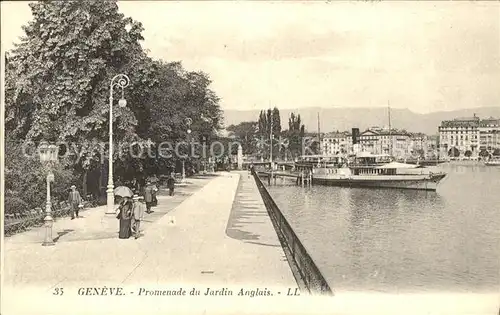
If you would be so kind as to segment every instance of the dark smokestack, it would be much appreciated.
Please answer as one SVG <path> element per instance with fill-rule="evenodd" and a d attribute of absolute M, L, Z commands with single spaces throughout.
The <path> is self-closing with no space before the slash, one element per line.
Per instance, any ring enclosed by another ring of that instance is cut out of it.
<path fill-rule="evenodd" d="M 357 144 L 359 141 L 359 137 L 360 131 L 359 133 L 359 128 L 352 128 L 352 140 L 353 144 Z"/>

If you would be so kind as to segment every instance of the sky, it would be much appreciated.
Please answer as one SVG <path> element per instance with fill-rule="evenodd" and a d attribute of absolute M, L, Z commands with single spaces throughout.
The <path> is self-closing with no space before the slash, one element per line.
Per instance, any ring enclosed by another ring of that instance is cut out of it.
<path fill-rule="evenodd" d="M 181 61 L 187 70 L 207 72 L 213 81 L 212 88 L 221 98 L 221 107 L 225 109 L 251 110 L 276 106 L 280 108 L 297 109 L 305 107 L 383 107 L 404 108 L 421 113 L 488 106 L 500 106 L 500 2 L 441 1 L 437 2 L 325 2 L 197 1 L 187 2 L 153 1 L 119 1 L 120 12 L 143 23 L 145 29 L 143 47 L 148 49 L 151 57 L 168 61 Z M 2 47 L 8 50 L 22 33 L 21 26 L 32 18 L 27 2 L 2 2 Z"/>

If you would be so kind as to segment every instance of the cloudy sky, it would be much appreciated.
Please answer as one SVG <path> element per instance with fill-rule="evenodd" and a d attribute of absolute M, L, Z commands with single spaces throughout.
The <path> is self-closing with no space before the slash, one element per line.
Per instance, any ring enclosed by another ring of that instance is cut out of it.
<path fill-rule="evenodd" d="M 150 51 L 150 56 L 170 61 L 181 60 L 188 70 L 203 70 L 211 76 L 214 89 L 222 99 L 222 107 L 234 109 L 260 109 L 270 104 L 283 108 L 320 107 L 363 107 L 386 106 L 389 100 L 392 107 L 404 108 L 423 113 L 434 111 L 485 106 L 500 106 L 500 2 L 494 2 L 369 2 L 224 2 L 203 2 L 123 1 L 119 3 L 121 12 L 143 23 L 145 40 L 143 46 Z M 22 33 L 21 26 L 32 17 L 27 2 L 15 3 L 2 1 L 2 45 L 8 50 Z"/>

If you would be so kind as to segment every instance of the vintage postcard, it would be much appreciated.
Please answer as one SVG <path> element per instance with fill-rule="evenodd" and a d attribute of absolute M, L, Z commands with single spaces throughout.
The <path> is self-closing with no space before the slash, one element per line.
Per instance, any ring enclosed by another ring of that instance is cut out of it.
<path fill-rule="evenodd" d="M 1 314 L 454 314 L 500 314 L 500 3 L 492 1 L 337 1 L 124 1 L 85 0 L 79 1 L 1 1 L 2 137 L 2 211 Z"/>

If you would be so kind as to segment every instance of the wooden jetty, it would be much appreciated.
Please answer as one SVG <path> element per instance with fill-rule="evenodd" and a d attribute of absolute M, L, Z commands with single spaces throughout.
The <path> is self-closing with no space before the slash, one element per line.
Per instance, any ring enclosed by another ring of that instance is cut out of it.
<path fill-rule="evenodd" d="M 312 185 L 312 172 L 301 171 L 297 171 L 269 170 L 260 170 L 256 172 L 259 177 L 267 178 L 268 184 L 271 184 L 274 180 L 274 184 L 276 184 L 277 178 L 281 178 L 283 182 L 287 179 L 294 179 L 297 185 L 308 185 L 308 186 Z"/>

